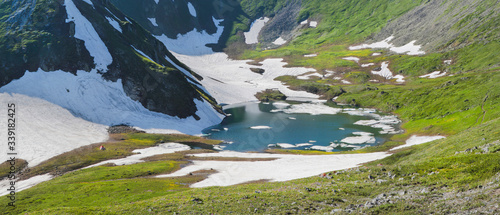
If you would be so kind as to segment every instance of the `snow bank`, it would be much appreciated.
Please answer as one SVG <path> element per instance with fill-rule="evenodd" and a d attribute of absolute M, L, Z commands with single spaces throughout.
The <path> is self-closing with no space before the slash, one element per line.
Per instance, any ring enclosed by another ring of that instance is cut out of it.
<path fill-rule="evenodd" d="M 65 5 L 68 18 L 66 19 L 66 23 L 73 22 L 75 23 L 75 33 L 74 37 L 83 40 L 86 48 L 94 59 L 94 63 L 96 64 L 96 69 L 102 72 L 106 72 L 108 66 L 112 63 L 113 59 L 106 46 L 97 33 L 90 22 L 82 15 L 72 0 L 65 0 L 64 5 Z"/>
<path fill-rule="evenodd" d="M 193 156 L 204 157 L 231 157 L 254 158 L 276 158 L 276 160 L 270 161 L 256 161 L 252 162 L 240 161 L 236 162 L 218 161 L 193 161 L 193 164 L 179 170 L 171 174 L 158 176 L 159 177 L 170 177 L 183 176 L 195 171 L 211 169 L 217 171 L 206 179 L 190 186 L 195 187 L 228 186 L 258 180 L 285 181 L 314 176 L 326 172 L 356 167 L 360 164 L 387 157 L 389 154 L 380 152 L 380 153 L 330 155 L 289 155 L 256 153 L 244 153 L 225 151 L 224 152 L 205 154 L 196 154 Z"/>
<path fill-rule="evenodd" d="M 32 177 L 28 179 L 20 181 L 16 181 L 15 188 L 17 189 L 14 191 L 19 192 L 25 190 L 34 186 L 38 184 L 52 179 L 54 177 L 49 174 L 44 174 L 46 175 L 41 175 Z M 9 180 L 3 179 L 5 180 L 0 181 L 0 196 L 8 195 L 10 192 L 6 190 L 9 189 L 10 185 L 10 180 Z"/>
<path fill-rule="evenodd" d="M 415 145 L 417 145 L 429 142 L 436 140 L 445 138 L 445 136 L 421 136 L 413 135 L 408 139 L 406 140 L 406 144 L 391 149 L 391 151 L 407 147 Z"/>
<path fill-rule="evenodd" d="M 304 57 L 315 57 L 318 55 L 316 54 L 308 54 L 304 55 Z"/>
<path fill-rule="evenodd" d="M 150 111 L 144 107 L 138 102 L 133 100 L 125 94 L 121 81 L 113 82 L 104 80 L 94 69 L 92 72 L 78 71 L 76 76 L 62 71 L 46 72 L 40 70 L 36 72 L 26 72 L 22 78 L 13 81 L 4 87 L 0 88 L 0 92 L 17 93 L 39 98 L 46 100 L 69 110 L 74 115 L 89 121 L 103 125 L 129 124 L 144 129 L 168 129 L 164 132 L 175 130 L 187 134 L 200 134 L 203 129 L 212 125 L 220 123 L 223 116 L 216 112 L 208 102 L 195 99 L 194 101 L 198 110 L 196 114 L 202 119 L 198 121 L 191 117 L 181 119 L 164 114 Z"/>
<path fill-rule="evenodd" d="M 315 146 L 317 145 L 310 147 L 310 149 L 315 150 L 322 151 L 331 152 L 334 148 L 330 146 Z"/>
<path fill-rule="evenodd" d="M 286 143 L 277 143 L 276 145 L 282 148 L 296 148 L 297 146 L 292 144 Z"/>
<path fill-rule="evenodd" d="M 220 103 L 233 104 L 256 100 L 255 94 L 266 89 L 277 89 L 283 93 L 288 97 L 301 97 L 313 99 L 319 98 L 317 95 L 301 91 L 297 91 L 291 90 L 280 82 L 273 80 L 277 77 L 285 75 L 291 75 L 295 76 L 314 71 L 313 69 L 299 67 L 285 68 L 286 62 L 282 62 L 282 59 L 267 59 L 261 62 L 262 66 L 247 65 L 250 60 L 230 60 L 225 53 L 216 53 L 200 56 L 191 56 L 174 53 L 175 57 L 185 64 L 190 66 L 193 71 L 205 78 L 201 82 L 212 96 Z M 266 70 L 262 75 L 253 72 L 249 69 L 257 67 Z"/>
<path fill-rule="evenodd" d="M 253 126 L 249 128 L 251 129 L 260 130 L 267 129 L 271 129 L 271 127 L 267 126 Z"/>
<path fill-rule="evenodd" d="M 206 44 L 214 44 L 218 43 L 219 38 L 222 34 L 223 30 L 223 26 L 220 26 L 220 23 L 224 20 L 222 19 L 218 20 L 212 17 L 214 23 L 217 28 L 217 32 L 211 35 L 204 31 L 199 32 L 195 29 L 183 35 L 179 34 L 176 39 L 172 39 L 167 37 L 166 35 L 154 36 L 160 41 L 172 52 L 187 55 L 205 55 L 214 53 L 212 49 L 206 46 Z"/>
<path fill-rule="evenodd" d="M 405 76 L 399 75 L 394 76 L 388 67 L 389 65 L 390 64 L 386 61 L 381 63 L 381 70 L 379 71 L 371 71 L 372 74 L 379 75 L 387 79 L 398 79 L 395 81 L 400 82 L 406 82 L 403 80 Z"/>
<path fill-rule="evenodd" d="M 148 59 L 153 62 L 157 62 L 152 59 L 147 55 L 145 53 L 138 49 L 133 46 L 131 46 L 133 49 L 144 57 Z"/>
<path fill-rule="evenodd" d="M 426 53 L 424 51 L 420 51 L 421 46 L 419 45 L 415 45 L 416 40 L 414 40 L 409 43 L 403 46 L 399 47 L 391 47 L 390 50 L 399 54 L 416 55 L 421 55 Z"/>
<path fill-rule="evenodd" d="M 285 40 L 281 37 L 277 38 L 275 41 L 271 42 L 275 45 L 279 45 L 280 46 L 286 43 L 287 41 Z"/>
<path fill-rule="evenodd" d="M 93 6 L 93 2 L 92 4 L 91 0 L 82 0 L 85 2 L 91 5 L 92 6 Z"/>
<path fill-rule="evenodd" d="M 432 79 L 444 76 L 448 73 L 446 72 L 441 73 L 441 71 L 435 71 L 431 73 L 424 75 L 418 77 L 423 78 L 428 78 Z"/>
<path fill-rule="evenodd" d="M 342 80 L 340 81 L 344 84 L 350 84 L 352 83 L 346 80 Z"/>
<path fill-rule="evenodd" d="M 180 151 L 184 151 L 192 149 L 189 146 L 177 143 L 165 143 L 157 146 L 143 149 L 137 149 L 132 152 L 134 153 L 138 153 L 124 158 L 103 161 L 99 163 L 85 167 L 85 168 L 89 168 L 106 164 L 124 165 L 128 165 L 145 162 L 141 159 L 157 155 L 172 153 Z"/>
<path fill-rule="evenodd" d="M 357 63 L 361 60 L 357 57 L 345 57 L 341 59 L 352 61 L 355 61 Z"/>
<path fill-rule="evenodd" d="M 294 113 L 304 113 L 313 115 L 328 114 L 336 114 L 342 112 L 342 109 L 338 108 L 334 108 L 327 106 L 322 103 L 301 103 L 303 104 L 293 105 L 289 108 L 285 109 L 282 111 L 289 114 Z"/>
<path fill-rule="evenodd" d="M 394 128 L 394 126 L 402 122 L 395 116 L 375 116 L 376 119 L 370 120 L 360 120 L 354 123 L 355 125 L 359 125 L 368 126 L 375 128 L 380 128 L 383 130 L 378 133 L 383 134 L 395 134 L 403 132 Z"/>
<path fill-rule="evenodd" d="M 394 35 L 389 37 L 379 42 L 371 43 L 373 44 L 363 44 L 355 46 L 350 46 L 348 50 L 372 49 L 388 49 L 399 54 L 416 55 L 421 55 L 426 53 L 424 51 L 420 51 L 421 46 L 419 45 L 415 45 L 416 40 L 412 41 L 407 44 L 403 46 L 399 47 L 394 46 L 392 43 L 388 43 L 393 39 L 394 39 Z M 375 55 L 375 54 L 374 52 L 373 56 L 376 56 L 380 54 Z"/>
<path fill-rule="evenodd" d="M 264 24 L 270 20 L 270 19 L 266 17 L 261 17 L 253 22 L 251 25 L 250 29 L 248 32 L 244 32 L 245 40 L 246 44 L 254 44 L 258 43 L 258 37 L 262 28 L 266 25 Z"/>
<path fill-rule="evenodd" d="M 156 18 L 148 18 L 148 20 L 153 24 L 151 25 L 158 26 L 157 21 L 156 23 Z"/>
<path fill-rule="evenodd" d="M 121 27 L 117 21 L 112 18 L 108 17 L 106 17 L 106 18 L 112 27 L 116 28 L 115 29 L 121 33 L 122 33 L 122 31 Z"/>
<path fill-rule="evenodd" d="M 28 161 L 30 168 L 52 157 L 85 145 L 105 141 L 108 139 L 107 126 L 102 125 L 90 122 L 74 116 L 67 110 L 55 104 L 34 97 L 18 94 L 13 90 L 7 90 L 10 84 L 5 87 L 0 89 L 0 104 L 5 107 L 10 103 L 15 103 L 16 107 L 16 120 L 17 128 L 16 139 L 20 140 L 17 146 L 18 158 Z M 6 123 L 0 123 L 1 139 L 7 140 L 7 127 Z M 3 149 L 0 158 L 2 162 L 8 160 L 7 155 Z M 7 122 L 7 115 L 1 114 L 0 118 L 3 122 Z M 25 88 L 31 88 L 25 86 L 30 86 L 36 89 L 36 84 L 31 83 L 23 86 Z"/>
<path fill-rule="evenodd" d="M 314 76 L 317 77 L 321 77 L 319 78 L 324 77 L 321 74 L 317 73 L 312 73 L 310 74 L 309 74 L 297 76 L 297 79 L 303 80 L 307 80 Z"/>
<path fill-rule="evenodd" d="M 342 142 L 350 144 L 360 144 L 371 143 L 375 143 L 376 141 L 376 140 L 372 133 L 364 132 L 353 132 L 352 134 L 357 136 L 347 137 L 341 140 L 341 142 Z"/>
<path fill-rule="evenodd" d="M 291 106 L 291 104 L 283 102 L 273 102 L 272 104 L 274 107 L 281 108 L 287 107 Z"/>
<path fill-rule="evenodd" d="M 188 2 L 187 6 L 188 6 L 189 13 L 192 15 L 190 16 L 197 17 L 197 13 L 195 8 L 194 7 L 191 2 Z"/>

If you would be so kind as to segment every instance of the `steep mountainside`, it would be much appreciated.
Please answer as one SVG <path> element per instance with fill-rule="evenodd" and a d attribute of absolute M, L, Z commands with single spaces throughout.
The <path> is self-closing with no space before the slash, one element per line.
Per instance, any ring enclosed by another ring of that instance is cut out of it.
<path fill-rule="evenodd" d="M 76 74 L 78 70 L 90 71 L 95 70 L 107 80 L 115 82 L 120 79 L 125 93 L 134 100 L 139 102 L 149 110 L 183 118 L 192 116 L 197 119 L 201 119 L 196 113 L 201 107 L 197 107 L 195 100 L 202 101 L 206 100 L 217 110 L 216 101 L 206 93 L 201 85 L 197 82 L 201 77 L 191 71 L 174 57 L 165 46 L 133 20 L 128 18 L 107 1 L 73 0 L 60 1 L 52 0 L 8 0 L 1 3 L 0 15 L 1 19 L 0 30 L 0 56 L 2 60 L 0 68 L 1 86 L 8 84 L 13 80 L 21 78 L 26 71 L 34 72 L 40 69 L 44 71 L 53 71 L 60 70 Z"/>

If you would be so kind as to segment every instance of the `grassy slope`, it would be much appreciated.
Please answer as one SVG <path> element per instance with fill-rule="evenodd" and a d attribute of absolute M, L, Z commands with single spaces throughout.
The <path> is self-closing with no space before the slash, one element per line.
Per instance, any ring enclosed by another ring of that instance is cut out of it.
<path fill-rule="evenodd" d="M 309 0 L 302 3 L 303 6 L 298 18 L 297 23 L 306 19 L 315 20 L 319 20 L 319 25 L 315 28 L 308 28 L 303 30 L 302 34 L 287 45 L 277 49 L 267 50 L 248 50 L 239 57 L 244 58 L 252 58 L 261 59 L 267 57 L 285 57 L 292 66 L 304 66 L 313 67 L 319 69 L 332 69 L 337 67 L 354 66 L 352 62 L 340 59 L 345 56 L 352 56 L 365 57 L 372 53 L 368 50 L 362 50 L 354 52 L 348 52 L 343 44 L 349 44 L 363 41 L 372 34 L 377 32 L 386 24 L 388 20 L 393 19 L 415 7 L 421 3 L 421 1 L 371 1 L 367 0 L 359 1 L 350 0 L 344 1 L 327 1 Z M 303 54 L 320 53 L 317 57 L 311 58 L 304 58 Z"/>
<path fill-rule="evenodd" d="M 500 158 L 498 145 L 491 148 L 488 154 L 475 149 L 470 153 L 454 153 L 500 140 L 499 86 L 500 74 L 498 67 L 499 57 L 494 54 L 499 47 L 498 40 L 485 43 L 476 43 L 455 51 L 419 56 L 386 55 L 378 58 L 369 58 L 370 51 L 350 52 L 345 49 L 345 45 L 328 45 L 332 42 L 322 42 L 306 32 L 302 38 L 306 38 L 304 44 L 315 42 L 322 45 L 311 46 L 327 59 L 345 56 L 359 56 L 365 61 L 391 60 L 391 69 L 408 76 L 406 85 L 399 86 L 382 84 L 340 86 L 345 91 L 340 100 L 364 106 L 369 106 L 396 113 L 405 121 L 404 127 L 408 132 L 402 135 L 397 135 L 392 139 L 402 141 L 412 134 L 447 134 L 448 138 L 402 150 L 387 158 L 367 165 L 363 168 L 331 174 L 331 178 L 315 177 L 279 183 L 252 184 L 220 188 L 186 189 L 182 187 L 173 192 L 158 190 L 159 194 L 141 195 L 133 199 L 122 190 L 132 186 L 140 186 L 134 192 L 141 192 L 148 186 L 156 187 L 160 181 L 140 178 L 141 186 L 136 183 L 126 186 L 117 181 L 117 188 L 109 188 L 112 183 L 103 182 L 98 169 L 89 179 L 98 181 L 98 186 L 90 190 L 74 189 L 75 196 L 96 195 L 100 197 L 102 192 L 114 194 L 101 200 L 110 203 L 95 202 L 85 197 L 84 204 L 74 205 L 75 199 L 58 194 L 44 199 L 42 195 L 67 179 L 71 189 L 80 182 L 68 178 L 82 178 L 90 172 L 78 171 L 39 185 L 20 194 L 30 192 L 38 197 L 30 201 L 37 201 L 42 206 L 34 206 L 21 198 L 16 212 L 27 211 L 37 214 L 53 213 L 58 214 L 98 213 L 107 214 L 133 214 L 187 212 L 218 213 L 319 213 L 330 212 L 333 208 L 347 209 L 374 214 L 401 213 L 450 213 L 485 208 L 489 205 L 499 203 Z M 252 57 L 292 55 L 311 53 L 294 42 L 288 46 L 269 52 L 259 52 Z M 381 193 L 388 195 L 391 200 L 370 208 L 353 206 L 372 200 Z M 455 76 L 436 79 L 420 79 L 416 76 L 436 70 L 448 71 Z M 136 168 L 140 166 L 130 166 L 116 171 L 120 176 L 105 176 L 113 181 L 119 178 L 143 176 L 141 170 L 133 176 L 123 170 Z M 338 87 L 327 86 L 316 80 L 305 85 L 313 83 L 319 88 L 325 85 L 327 90 Z M 441 64 L 445 59 L 453 59 L 453 64 L 448 66 Z M 155 161 L 150 168 L 160 163 L 168 163 L 174 161 Z M 169 172 L 169 168 L 159 169 L 154 172 Z M 456 196 L 467 196 L 471 199 L 466 201 Z M 124 201 L 112 199 L 124 195 Z M 343 66 L 357 66 L 348 61 Z M 128 183 L 139 179 L 125 179 Z M 66 198 L 67 203 L 56 199 Z M 135 204 L 126 204 L 131 200 Z M 5 200 L 0 200 L 4 206 Z"/>
<path fill-rule="evenodd" d="M 371 214 L 400 213 L 410 214 L 417 213 L 442 213 L 473 210 L 478 208 L 491 206 L 491 202 L 498 204 L 500 174 L 500 145 L 486 153 L 476 150 L 469 153 L 455 153 L 500 139 L 499 118 L 467 130 L 460 134 L 447 138 L 400 151 L 388 158 L 350 170 L 330 173 L 327 177 L 314 177 L 286 182 L 260 183 L 226 187 L 219 187 L 196 189 L 172 189 L 178 192 L 167 192 L 165 187 L 135 196 L 128 195 L 127 192 L 143 191 L 162 183 L 172 183 L 168 180 L 163 181 L 139 179 L 128 179 L 121 181 L 115 181 L 116 177 L 111 174 L 134 176 L 120 171 L 138 169 L 133 173 L 139 176 L 146 174 L 146 170 L 154 172 L 169 171 L 170 167 L 163 168 L 156 166 L 164 161 L 145 166 L 111 167 L 103 167 L 75 172 L 45 183 L 29 190 L 29 195 L 38 197 L 27 201 L 22 198 L 18 208 L 27 208 L 35 214 L 83 214 L 88 213 L 105 214 L 190 213 L 215 213 L 219 214 L 236 213 L 269 213 L 273 214 L 292 213 L 315 213 L 322 214 L 333 209 L 351 209 L 356 212 L 363 212 Z M 380 194 L 387 195 L 386 199 L 392 201 L 382 203 L 369 208 L 355 206 L 372 200 Z M 78 197 L 82 199 L 78 205 L 73 205 L 76 197 L 65 197 L 63 193 L 55 194 L 50 189 L 70 190 Z M 111 175 L 112 184 L 103 181 L 87 184 L 88 181 L 101 180 L 104 174 Z M 40 198 L 45 191 L 51 194 L 49 202 Z M 463 204 L 459 204 L 463 197 L 456 196 L 470 196 L 469 200 Z M 112 199 L 106 195 L 116 195 L 124 198 Z M 31 206 L 28 202 L 38 200 L 38 204 Z M 100 201 L 95 201 L 86 195 L 94 196 Z M 475 191 L 480 192 L 475 195 L 469 194 Z M 144 201 L 133 201 L 142 197 Z M 50 204 L 53 200 L 59 204 Z M 177 180 L 188 180 L 182 177 Z"/>

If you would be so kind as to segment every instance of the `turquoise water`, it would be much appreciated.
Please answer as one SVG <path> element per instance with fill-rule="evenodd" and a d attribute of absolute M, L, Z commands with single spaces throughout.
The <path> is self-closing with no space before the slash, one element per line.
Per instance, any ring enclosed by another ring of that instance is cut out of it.
<path fill-rule="evenodd" d="M 210 127 L 202 131 L 211 139 L 223 140 L 229 143 L 223 144 L 224 150 L 243 151 L 262 151 L 268 149 L 268 145 L 280 143 L 294 144 L 308 143 L 318 146 L 329 146 L 332 142 L 337 143 L 345 137 L 354 136 L 352 132 L 369 132 L 374 134 L 376 142 L 369 144 L 359 144 L 355 146 L 377 145 L 382 143 L 390 136 L 378 134 L 381 129 L 352 124 L 357 121 L 373 119 L 373 117 L 365 116 L 358 116 L 350 115 L 345 113 L 314 115 L 303 113 L 296 113 L 272 112 L 270 111 L 277 108 L 270 103 L 246 103 L 238 106 L 224 109 L 230 116 L 226 117 L 221 124 Z M 271 129 L 250 129 L 254 126 L 269 126 Z M 353 148 L 336 148 L 332 151 L 349 150 Z M 289 149 L 306 149 L 312 146 L 303 146 Z"/>

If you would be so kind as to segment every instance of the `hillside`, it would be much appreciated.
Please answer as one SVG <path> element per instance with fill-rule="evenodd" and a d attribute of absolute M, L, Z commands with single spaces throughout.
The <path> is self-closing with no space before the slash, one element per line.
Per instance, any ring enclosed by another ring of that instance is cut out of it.
<path fill-rule="evenodd" d="M 32 111 L 51 113 L 44 117 L 32 117 L 39 127 L 30 127 L 31 131 L 45 128 L 47 119 L 58 111 L 71 128 L 53 133 L 72 141 L 43 157 L 31 158 L 18 162 L 18 176 L 27 184 L 32 180 L 42 183 L 17 193 L 17 207 L 8 207 L 8 198 L 0 199 L 3 214 L 352 214 L 500 214 L 500 54 L 500 0 L 468 1 L 356 0 L 175 0 L 119 1 L 83 0 L 49 1 L 10 0 L 0 3 L 0 48 L 2 85 L 0 99 L 4 101 L 16 99 Z M 397 116 L 405 133 L 393 134 L 384 144 L 352 151 L 330 152 L 311 150 L 269 149 L 264 153 L 219 152 L 221 141 L 180 134 L 149 134 L 126 126 L 106 127 L 124 123 L 149 132 L 170 130 L 193 135 L 211 125 L 219 123 L 222 117 L 220 105 L 254 101 L 257 94 L 268 89 L 284 97 L 297 97 L 313 100 L 325 100 L 326 109 L 342 103 L 350 110 L 372 108 Z M 92 25 L 99 41 L 91 40 L 79 33 L 78 27 Z M 408 147 L 403 146 L 415 137 L 431 137 L 433 141 Z M 60 93 L 82 92 L 81 82 L 91 89 L 73 98 Z M 0 165 L 0 179 L 8 170 L 8 162 Z M 87 128 L 80 138 L 75 138 L 74 130 Z M 92 52 L 100 43 L 109 51 Z M 88 20 L 79 26 L 78 13 Z M 249 171 L 266 166 L 265 172 Z M 59 82 L 54 91 L 47 87 Z M 46 138 L 26 135 L 25 139 Z M 106 151 L 97 150 L 100 145 L 106 146 Z M 41 84 L 30 89 L 24 86 Z"/>

